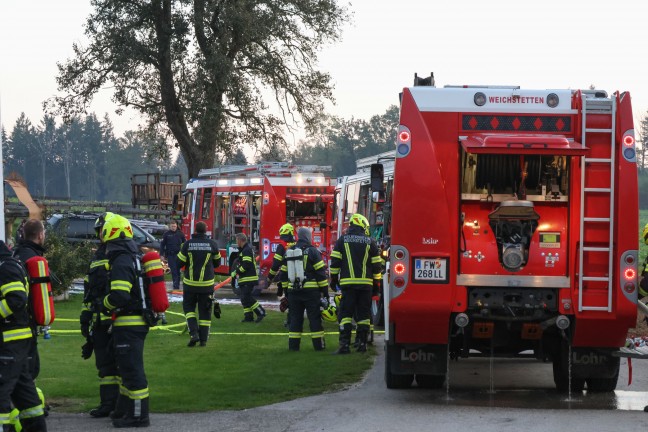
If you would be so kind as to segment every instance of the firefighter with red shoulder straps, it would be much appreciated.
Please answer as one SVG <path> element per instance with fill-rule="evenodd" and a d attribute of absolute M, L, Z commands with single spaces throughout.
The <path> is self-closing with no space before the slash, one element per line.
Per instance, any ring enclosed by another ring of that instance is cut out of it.
<path fill-rule="evenodd" d="M 112 333 L 112 318 L 102 313 L 103 308 L 102 301 L 109 292 L 109 263 L 106 253 L 106 243 L 102 241 L 95 253 L 89 266 L 88 272 L 84 280 L 84 298 L 80 318 L 81 332 L 87 341 L 82 348 L 82 358 L 88 359 L 94 349 L 95 357 L 95 363 L 100 381 L 99 391 L 100 405 L 88 412 L 92 417 L 101 418 L 109 416 L 115 409 L 120 392 L 120 379 L 113 346 Z M 100 216 L 95 222 L 95 230 L 99 239 L 106 220 L 115 215 L 109 212 Z"/>
<path fill-rule="evenodd" d="M 356 317 L 358 343 L 357 352 L 365 352 L 370 326 L 370 310 L 372 293 L 379 289 L 382 276 L 383 261 L 380 256 L 380 250 L 374 241 L 369 235 L 369 224 L 366 218 L 360 214 L 352 214 L 348 231 L 338 239 L 331 255 L 331 287 L 335 290 L 339 283 L 342 294 L 341 308 L 336 311 L 340 320 L 339 347 L 337 354 L 350 354 L 350 346 L 353 318 Z"/>
<path fill-rule="evenodd" d="M 247 236 L 242 233 L 237 233 L 235 238 L 239 249 L 237 264 L 231 274 L 232 279 L 238 277 L 238 283 L 241 293 L 241 302 L 244 309 L 244 317 L 241 322 L 259 322 L 265 318 L 266 312 L 259 302 L 255 300 L 252 294 L 254 286 L 258 283 L 258 275 L 253 251 L 247 240 Z M 255 313 L 257 317 L 255 321 L 254 317 Z"/>
<path fill-rule="evenodd" d="M 155 324 L 148 312 L 152 312 L 147 308 L 141 267 L 137 254 L 138 250 L 133 238 L 133 232 L 130 222 L 120 215 L 114 214 L 106 218 L 100 233 L 101 241 L 106 244 L 106 256 L 109 262 L 110 271 L 109 276 L 110 290 L 103 300 L 103 307 L 115 317 L 112 327 L 113 341 L 117 363 L 122 382 L 115 410 L 111 416 L 115 427 L 120 428 L 149 426 L 149 390 L 144 368 L 143 356 L 144 344 L 150 326 Z"/>
<path fill-rule="evenodd" d="M 272 266 L 269 272 L 269 280 L 277 280 L 277 296 L 280 302 L 280 308 L 281 312 L 285 312 L 288 307 L 288 295 L 289 293 L 287 289 L 288 281 L 284 260 L 286 250 L 295 244 L 295 233 L 294 228 L 291 224 L 287 223 L 280 227 L 279 234 L 281 242 L 278 245 L 274 254 Z M 288 318 L 287 325 L 289 326 L 290 315 Z"/>
<path fill-rule="evenodd" d="M 12 258 L 11 253 L 4 242 L 0 240 L 0 318 L 0 331 L 2 335 L 2 342 L 0 346 L 0 410 L 0 423 L 4 432 L 15 430 L 11 417 L 12 403 L 20 412 L 19 419 L 23 432 L 41 432 L 47 430 L 44 414 L 44 408 L 37 391 L 29 369 L 28 357 L 34 336 L 30 327 L 27 290 L 26 282 L 27 276 L 22 266 L 16 259 Z"/>
<path fill-rule="evenodd" d="M 27 261 L 36 257 L 43 257 L 46 250 L 44 246 L 45 238 L 45 229 L 42 221 L 34 219 L 29 219 L 23 227 L 24 237 L 13 250 L 13 256 L 21 261 L 27 271 Z M 29 354 L 29 371 L 35 381 L 40 373 L 40 360 L 37 345 L 38 324 L 36 322 L 33 308 L 30 301 L 28 308 L 30 317 L 30 326 L 34 334 Z"/>
<path fill-rule="evenodd" d="M 215 278 L 214 269 L 219 266 L 221 257 L 218 246 L 215 241 L 206 236 L 207 225 L 201 221 L 196 224 L 195 231 L 190 240 L 185 242 L 177 256 L 179 265 L 185 267 L 183 279 L 183 309 L 190 335 L 189 347 L 194 347 L 199 341 L 201 346 L 206 346 L 211 324 L 211 308 L 213 301 Z M 196 319 L 196 305 L 198 309 L 198 323 Z"/>
<path fill-rule="evenodd" d="M 317 351 L 325 350 L 324 333 L 320 308 L 320 301 L 323 297 L 328 303 L 328 283 L 326 277 L 326 266 L 318 249 L 311 244 L 312 234 L 309 228 L 301 227 L 298 231 L 298 241 L 286 251 L 283 259 L 282 266 L 287 275 L 287 287 L 289 307 L 289 351 L 299 351 L 303 328 L 304 312 L 305 310 L 309 321 L 313 347 Z"/>

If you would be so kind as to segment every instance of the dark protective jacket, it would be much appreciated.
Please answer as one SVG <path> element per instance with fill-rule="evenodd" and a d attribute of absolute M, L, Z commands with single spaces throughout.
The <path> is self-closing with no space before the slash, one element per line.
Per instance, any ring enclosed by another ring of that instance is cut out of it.
<path fill-rule="evenodd" d="M 36 256 L 42 257 L 45 252 L 45 248 L 41 245 L 29 240 L 21 240 L 18 244 L 13 251 L 13 256 L 20 260 L 23 264 L 29 259 Z"/>
<path fill-rule="evenodd" d="M 185 242 L 185 236 L 179 229 L 174 232 L 170 230 L 164 233 L 163 238 L 160 244 L 160 252 L 162 256 L 168 256 L 177 254 L 181 251 L 183 243 Z"/>
<path fill-rule="evenodd" d="M 195 233 L 190 240 L 184 243 L 181 250 L 177 256 L 180 263 L 185 267 L 183 281 L 185 292 L 201 292 L 210 293 L 214 290 L 215 276 L 215 269 L 219 266 L 221 257 L 217 243 L 202 233 Z"/>
<path fill-rule="evenodd" d="M 301 249 L 303 255 L 304 280 L 301 287 L 305 289 L 318 289 L 326 296 L 328 296 L 328 282 L 326 276 L 326 266 L 318 249 L 311 244 L 305 239 L 300 238 L 290 249 Z M 287 259 L 284 257 L 281 268 L 282 272 L 286 273 L 287 287 L 289 290 L 294 289 L 293 284 L 289 281 L 287 273 Z"/>
<path fill-rule="evenodd" d="M 12 258 L 12 254 L 4 242 L 0 240 L 0 332 L 2 335 L 2 343 L 31 338 L 32 333 L 27 305 L 27 276 L 22 265 L 16 259 Z"/>
<path fill-rule="evenodd" d="M 106 245 L 106 256 L 109 260 L 110 274 L 109 272 L 110 290 L 103 300 L 103 306 L 110 312 L 114 313 L 117 317 L 114 322 L 113 326 L 145 326 L 146 324 L 142 316 L 145 305 L 138 278 L 137 266 L 138 262 L 137 253 L 138 249 L 136 243 L 131 239 L 126 240 L 121 239 L 110 241 Z"/>
<path fill-rule="evenodd" d="M 246 243 L 241 249 L 238 254 L 238 264 L 234 269 L 232 273 L 240 278 L 238 280 L 239 284 L 250 283 L 254 283 L 258 281 L 258 275 L 253 251 L 249 243 Z"/>
<path fill-rule="evenodd" d="M 105 296 L 109 294 L 110 288 L 110 284 L 109 261 L 106 255 L 106 244 L 101 244 L 95 253 L 90 263 L 88 271 L 84 279 L 84 296 L 80 319 L 81 324 L 88 324 L 92 321 L 93 315 L 102 322 L 109 323 L 111 318 L 99 313 L 102 309 L 102 302 Z"/>
<path fill-rule="evenodd" d="M 330 270 L 332 281 L 338 280 L 341 287 L 352 285 L 356 288 L 362 288 L 371 289 L 373 285 L 374 281 L 381 281 L 382 275 L 383 261 L 380 256 L 380 251 L 374 240 L 367 236 L 361 228 L 351 224 L 346 234 L 342 235 L 337 241 L 331 256 L 331 263 Z"/>

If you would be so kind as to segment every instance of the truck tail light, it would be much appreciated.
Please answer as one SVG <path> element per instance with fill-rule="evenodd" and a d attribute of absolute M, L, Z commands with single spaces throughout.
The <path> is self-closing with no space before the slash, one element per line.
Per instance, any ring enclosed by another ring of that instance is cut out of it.
<path fill-rule="evenodd" d="M 397 262 L 394 266 L 393 268 L 395 273 L 400 276 L 404 274 L 406 270 L 406 268 L 405 264 L 401 262 Z"/>
<path fill-rule="evenodd" d="M 621 255 L 620 266 L 619 286 L 622 287 L 622 291 L 628 300 L 636 303 L 637 299 L 637 281 L 638 271 L 637 267 L 638 255 L 638 250 L 628 250 Z"/>
<path fill-rule="evenodd" d="M 629 281 L 634 280 L 636 276 L 636 271 L 632 268 L 626 268 L 624 275 L 625 279 Z"/>
<path fill-rule="evenodd" d="M 399 288 L 399 289 L 404 287 L 405 283 L 405 282 L 404 278 L 400 277 L 396 277 L 393 282 L 394 286 L 394 287 Z"/>
<path fill-rule="evenodd" d="M 406 126 L 400 125 L 399 127 L 396 146 L 396 157 L 401 158 L 406 156 L 410 153 L 411 147 L 411 132 Z"/>
<path fill-rule="evenodd" d="M 262 242 L 262 248 L 263 260 L 267 259 L 269 257 L 270 253 L 270 244 L 269 240 L 264 238 Z"/>
<path fill-rule="evenodd" d="M 635 142 L 634 129 L 630 129 L 625 132 L 622 139 L 623 146 L 622 151 L 623 157 L 629 162 L 636 162 L 636 155 Z"/>

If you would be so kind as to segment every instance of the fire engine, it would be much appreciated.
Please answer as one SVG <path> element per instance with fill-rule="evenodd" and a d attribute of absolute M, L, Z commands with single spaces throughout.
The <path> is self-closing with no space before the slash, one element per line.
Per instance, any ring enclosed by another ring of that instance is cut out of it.
<path fill-rule="evenodd" d="M 339 234 L 345 231 L 348 227 L 350 218 L 355 212 L 366 216 L 370 224 L 370 233 L 382 250 L 383 256 L 389 267 L 388 252 L 390 239 L 391 205 L 391 194 L 393 183 L 393 170 L 395 155 L 395 151 L 391 151 L 356 160 L 356 174 L 338 178 L 335 190 L 335 213 L 331 231 L 331 245 L 335 244 Z M 383 309 L 383 298 L 382 294 L 372 299 L 372 322 L 376 325 L 382 325 L 384 316 Z M 373 176 L 380 184 L 371 184 L 372 174 L 371 169 L 375 171 Z M 384 274 L 383 286 L 387 283 L 387 273 Z"/>
<path fill-rule="evenodd" d="M 217 241 L 222 255 L 221 265 L 215 271 L 223 276 L 229 273 L 233 253 L 237 251 L 234 236 L 238 233 L 246 234 L 257 256 L 260 279 L 255 294 L 268 287 L 267 275 L 272 263 L 273 255 L 280 242 L 278 231 L 282 224 L 291 223 L 297 228 L 304 226 L 313 229 L 313 244 L 324 252 L 325 258 L 330 247 L 330 231 L 326 228 L 331 223 L 333 211 L 333 197 L 335 181 L 322 174 L 332 169 L 328 166 L 294 165 L 284 162 L 267 162 L 255 165 L 229 165 L 201 170 L 197 179 L 193 179 L 186 185 L 182 230 L 187 237 L 191 235 L 197 222 L 204 221 L 208 228 L 207 234 Z"/>
<path fill-rule="evenodd" d="M 409 387 L 415 379 L 419 387 L 441 387 L 446 379 L 449 359 L 472 356 L 531 356 L 543 361 L 553 361 L 554 382 L 559 390 L 613 391 L 616 387 L 620 361 L 610 354 L 624 344 L 628 329 L 635 326 L 637 309 L 638 195 L 635 143 L 630 96 L 628 92 L 610 94 L 601 90 L 529 90 L 513 86 L 460 86 L 434 87 L 433 80 L 415 78 L 414 86 L 403 89 L 395 156 L 391 222 L 390 282 L 386 289 L 386 385 L 390 388 Z"/>

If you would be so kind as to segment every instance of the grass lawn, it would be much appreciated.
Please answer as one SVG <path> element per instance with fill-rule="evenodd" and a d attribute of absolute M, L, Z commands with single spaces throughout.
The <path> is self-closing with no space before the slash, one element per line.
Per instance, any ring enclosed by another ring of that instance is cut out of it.
<path fill-rule="evenodd" d="M 368 354 L 353 353 L 347 356 L 332 356 L 332 352 L 337 349 L 337 335 L 327 335 L 327 351 L 314 352 L 308 335 L 303 338 L 301 352 L 288 352 L 287 347 L 287 330 L 282 326 L 286 315 L 276 311 L 269 311 L 265 320 L 258 324 L 241 324 L 242 307 L 224 305 L 222 319 L 212 321 L 211 335 L 207 347 L 186 348 L 189 337 L 169 330 L 150 330 L 145 347 L 145 366 L 151 394 L 151 409 L 155 412 L 192 412 L 225 409 L 243 409 L 292 399 L 338 389 L 345 385 L 359 380 L 373 362 L 374 347 Z M 73 296 L 71 300 L 56 303 L 56 317 L 51 340 L 39 339 L 41 370 L 37 383 L 55 410 L 73 412 L 86 411 L 98 404 L 98 379 L 93 357 L 88 360 L 82 360 L 80 348 L 85 341 L 77 330 L 81 296 Z M 173 303 L 167 316 L 170 325 L 184 323 L 184 318 L 173 313 L 181 313 L 181 304 Z M 335 324 L 325 322 L 325 331 L 330 332 L 338 331 Z M 57 333 L 56 330 L 75 330 L 75 333 Z M 172 329 L 177 332 L 184 327 L 179 326 Z M 75 319 L 74 323 L 63 319 Z"/>

